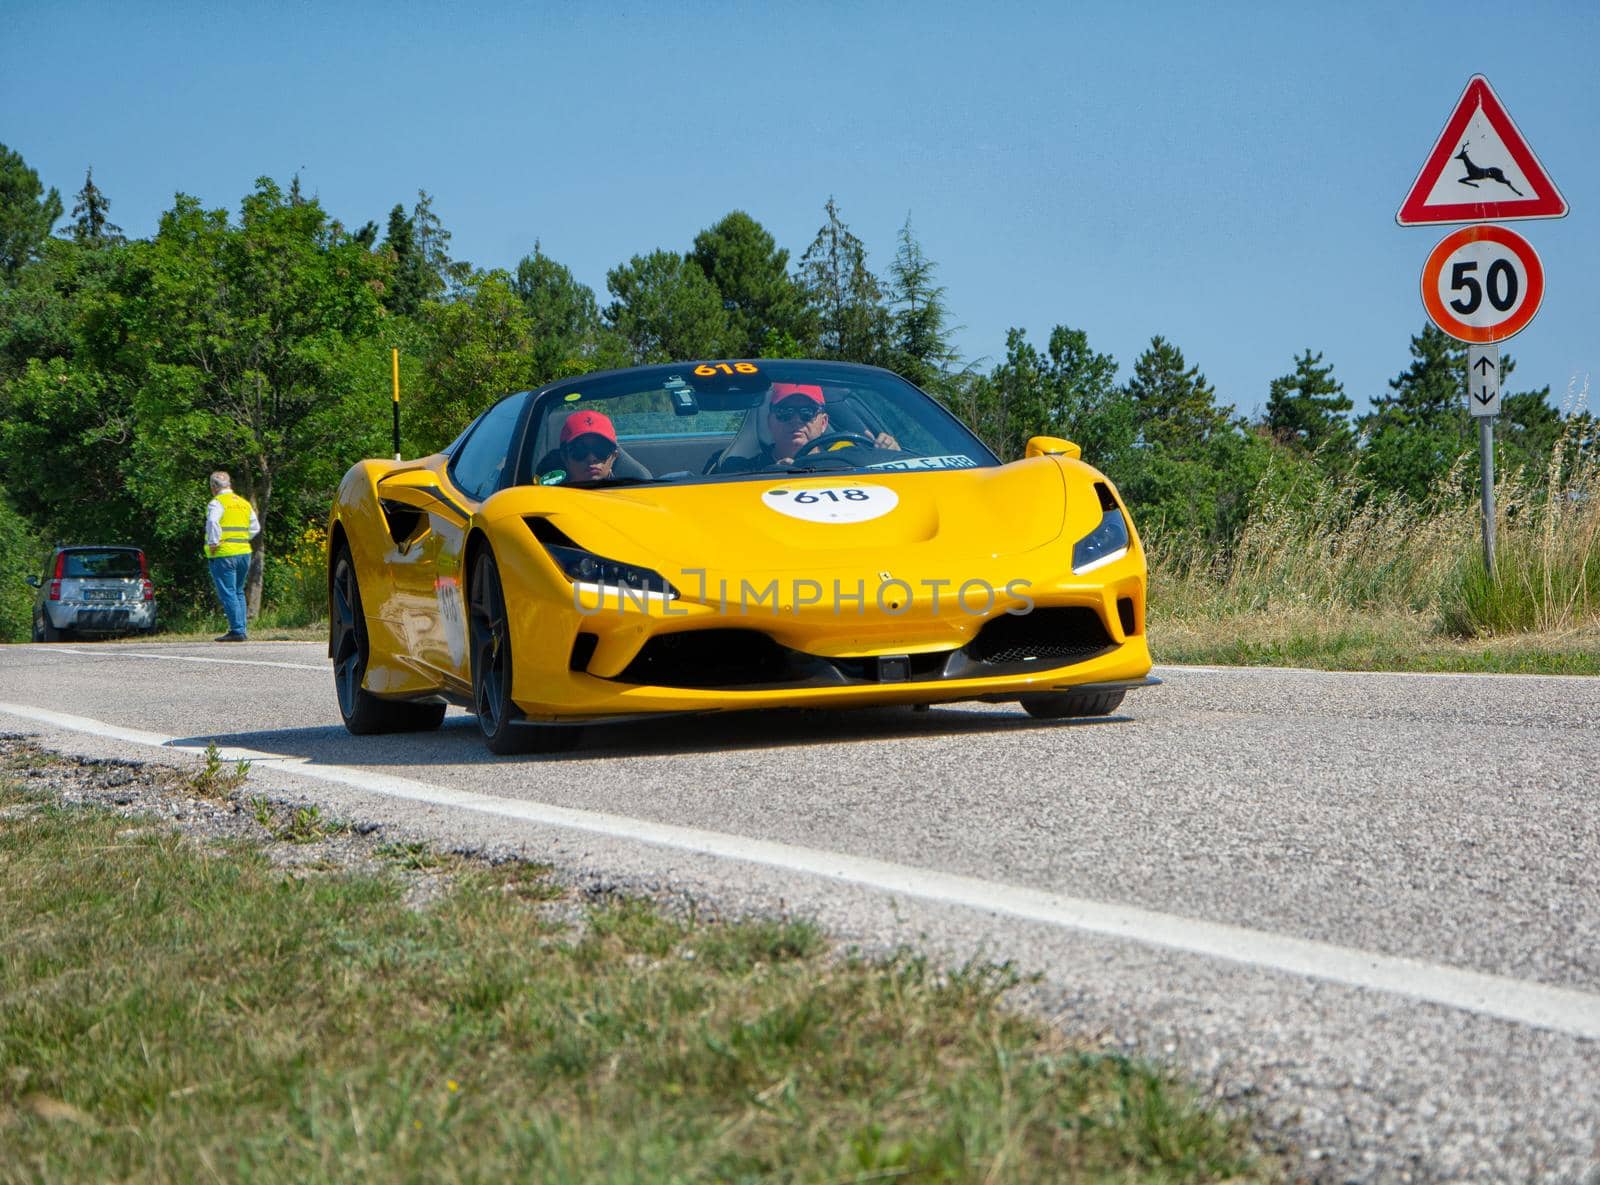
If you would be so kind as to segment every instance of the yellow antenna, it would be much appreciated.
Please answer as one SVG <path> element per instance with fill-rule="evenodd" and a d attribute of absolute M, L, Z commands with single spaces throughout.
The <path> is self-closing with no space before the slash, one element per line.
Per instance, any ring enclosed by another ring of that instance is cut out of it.
<path fill-rule="evenodd" d="M 394 460 L 401 461 L 400 440 L 400 384 L 399 351 L 395 347 L 392 351 L 393 413 L 393 434 Z"/>

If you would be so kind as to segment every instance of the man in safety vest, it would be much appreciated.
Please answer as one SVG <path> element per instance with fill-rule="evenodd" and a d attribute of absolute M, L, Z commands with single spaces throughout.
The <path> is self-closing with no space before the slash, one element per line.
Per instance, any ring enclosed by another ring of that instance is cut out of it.
<path fill-rule="evenodd" d="M 260 531 L 258 517 L 250 503 L 232 491 L 230 475 L 223 470 L 210 474 L 211 500 L 208 504 L 205 531 L 205 551 L 215 588 L 227 620 L 228 632 L 214 640 L 221 642 L 247 641 L 245 588 L 251 560 L 251 541 Z"/>

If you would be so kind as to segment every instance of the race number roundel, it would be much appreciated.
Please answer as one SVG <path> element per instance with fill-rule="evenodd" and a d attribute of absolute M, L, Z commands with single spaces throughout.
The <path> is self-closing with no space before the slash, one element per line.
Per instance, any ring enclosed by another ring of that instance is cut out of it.
<path fill-rule="evenodd" d="M 767 507 L 792 518 L 821 523 L 855 523 L 869 521 L 887 514 L 898 505 L 898 496 L 893 489 L 870 484 L 854 482 L 848 484 L 774 488 L 765 491 L 761 497 Z"/>
<path fill-rule="evenodd" d="M 1515 232 L 1499 225 L 1476 225 L 1455 230 L 1436 245 L 1424 265 L 1421 281 L 1421 298 L 1432 321 L 1449 336 L 1465 342 L 1481 344 L 1505 341 L 1526 327 L 1538 310 L 1545 290 L 1542 264 L 1532 245 Z"/>

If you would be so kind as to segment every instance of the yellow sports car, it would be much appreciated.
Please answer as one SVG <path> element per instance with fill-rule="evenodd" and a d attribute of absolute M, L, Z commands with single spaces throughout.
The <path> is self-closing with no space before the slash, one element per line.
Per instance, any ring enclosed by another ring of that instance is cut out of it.
<path fill-rule="evenodd" d="M 1064 439 L 1034 437 L 1023 459 L 1006 465 L 938 402 L 888 371 L 854 364 L 794 360 L 689 362 L 591 374 L 508 396 L 483 413 L 443 452 L 414 461 L 363 460 L 343 477 L 329 527 L 330 648 L 341 715 L 353 734 L 436 728 L 449 701 L 472 709 L 492 752 L 567 749 L 584 726 L 674 712 L 1014 700 L 1038 718 L 1111 713 L 1129 689 L 1154 682 L 1145 632 L 1146 565 L 1138 537 L 1114 487 Z"/>

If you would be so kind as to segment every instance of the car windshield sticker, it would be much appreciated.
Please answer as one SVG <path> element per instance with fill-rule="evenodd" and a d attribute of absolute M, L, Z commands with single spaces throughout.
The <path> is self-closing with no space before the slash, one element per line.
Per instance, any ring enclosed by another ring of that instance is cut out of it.
<path fill-rule="evenodd" d="M 862 467 L 872 470 L 905 471 L 972 468 L 978 465 L 971 457 L 965 455 L 946 455 L 938 456 L 914 457 L 881 462 Z"/>
<path fill-rule="evenodd" d="M 569 402 L 574 402 L 582 399 L 582 392 L 571 392 L 564 396 L 564 401 Z"/>
<path fill-rule="evenodd" d="M 747 362 L 728 363 L 724 362 L 717 363 L 703 363 L 695 366 L 692 373 L 701 377 L 709 377 L 717 375 L 755 375 L 760 373 L 759 369 L 755 364 Z"/>
<path fill-rule="evenodd" d="M 539 481 L 540 485 L 550 485 L 561 484 L 566 480 L 567 474 L 565 469 L 548 471 L 540 476 Z"/>
<path fill-rule="evenodd" d="M 893 490 L 879 486 L 856 483 L 848 485 L 809 485 L 802 487 L 781 487 L 764 491 L 762 501 L 770 508 L 787 516 L 807 521 L 827 523 L 858 523 L 881 517 L 894 509 L 898 503 L 898 496 Z"/>

